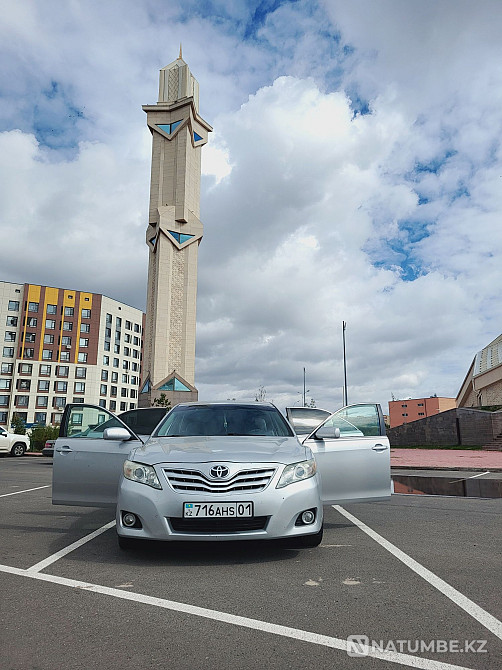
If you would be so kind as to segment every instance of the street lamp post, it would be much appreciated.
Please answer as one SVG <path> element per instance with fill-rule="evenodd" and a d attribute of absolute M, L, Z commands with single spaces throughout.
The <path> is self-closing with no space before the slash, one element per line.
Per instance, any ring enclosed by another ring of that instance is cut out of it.
<path fill-rule="evenodd" d="M 344 320 L 342 323 L 343 349 L 343 355 L 344 377 L 344 394 L 343 402 L 344 406 L 348 406 L 347 387 L 347 380 L 346 357 L 346 346 L 345 337 L 346 323 Z"/>

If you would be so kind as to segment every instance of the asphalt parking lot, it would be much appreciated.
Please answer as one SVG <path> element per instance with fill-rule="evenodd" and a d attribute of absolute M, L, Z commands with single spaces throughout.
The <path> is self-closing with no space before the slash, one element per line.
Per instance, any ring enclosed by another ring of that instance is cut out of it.
<path fill-rule="evenodd" d="M 325 536 L 320 548 L 299 551 L 261 544 L 172 546 L 155 543 L 127 553 L 117 547 L 112 512 L 88 508 L 56 507 L 51 504 L 52 459 L 0 457 L 0 669 L 7 670 L 151 668 L 188 669 L 265 668 L 378 669 L 406 667 L 438 670 L 450 668 L 499 669 L 502 665 L 502 604 L 500 584 L 502 546 L 500 522 L 502 500 L 396 495 L 388 502 L 325 509 Z M 356 635 L 373 640 L 388 651 L 358 647 L 363 656 L 347 655 L 347 637 Z"/>

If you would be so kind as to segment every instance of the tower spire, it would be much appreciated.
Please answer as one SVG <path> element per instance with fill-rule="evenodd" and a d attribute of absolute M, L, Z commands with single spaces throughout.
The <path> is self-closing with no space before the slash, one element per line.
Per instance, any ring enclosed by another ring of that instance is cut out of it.
<path fill-rule="evenodd" d="M 180 41 L 180 44 L 179 57 L 177 58 L 182 59 L 182 44 Z"/>

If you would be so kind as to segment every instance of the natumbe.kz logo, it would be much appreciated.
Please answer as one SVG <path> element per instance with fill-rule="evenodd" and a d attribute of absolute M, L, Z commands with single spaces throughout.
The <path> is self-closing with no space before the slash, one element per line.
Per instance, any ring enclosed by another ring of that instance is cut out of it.
<path fill-rule="evenodd" d="M 425 640 L 406 640 L 402 639 L 396 640 L 370 640 L 368 636 L 364 635 L 350 635 L 347 639 L 347 654 L 352 657 L 368 656 L 376 652 L 381 653 L 404 653 L 408 654 L 427 653 L 487 653 L 486 645 L 488 640 L 447 640 L 443 639 Z"/>

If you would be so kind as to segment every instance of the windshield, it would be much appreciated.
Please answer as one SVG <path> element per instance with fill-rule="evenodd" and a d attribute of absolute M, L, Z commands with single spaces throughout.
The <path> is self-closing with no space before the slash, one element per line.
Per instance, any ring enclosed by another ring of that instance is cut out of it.
<path fill-rule="evenodd" d="M 168 437 L 181 436 L 223 436 L 228 435 L 259 436 L 291 437 L 293 434 L 283 416 L 275 407 L 263 406 L 219 405 L 191 405 L 175 407 L 167 416 L 154 432 L 154 436 L 164 436 Z"/>

